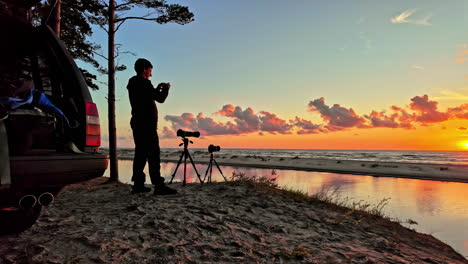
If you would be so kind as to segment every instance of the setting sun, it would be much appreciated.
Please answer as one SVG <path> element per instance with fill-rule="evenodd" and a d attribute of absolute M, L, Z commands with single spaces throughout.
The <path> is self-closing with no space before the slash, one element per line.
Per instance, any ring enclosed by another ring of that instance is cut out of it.
<path fill-rule="evenodd" d="M 467 149 L 468 151 L 468 141 L 466 140 L 462 141 L 458 144 L 460 145 L 462 149 Z"/>

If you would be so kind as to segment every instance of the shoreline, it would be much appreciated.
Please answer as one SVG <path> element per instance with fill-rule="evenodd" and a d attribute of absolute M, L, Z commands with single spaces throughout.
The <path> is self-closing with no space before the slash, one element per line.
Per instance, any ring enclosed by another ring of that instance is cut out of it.
<path fill-rule="evenodd" d="M 357 263 L 468 263 L 467 259 L 452 248 L 431 235 L 419 233 L 387 219 L 359 212 L 332 204 L 296 195 L 290 192 L 247 182 L 227 182 L 204 184 L 188 184 L 184 187 L 177 183 L 173 185 L 180 194 L 162 197 L 149 194 L 130 195 L 130 185 L 118 183 L 107 183 L 107 179 L 102 177 L 87 182 L 67 186 L 54 203 L 44 211 L 36 224 L 30 229 L 18 235 L 0 237 L 0 262 L 11 263 Z"/>
<path fill-rule="evenodd" d="M 441 164 L 431 163 L 407 163 L 385 162 L 347 160 L 316 159 L 310 158 L 284 158 L 261 156 L 240 156 L 225 154 L 218 154 L 215 158 L 218 164 L 224 166 L 257 168 L 264 169 L 270 169 L 293 170 L 306 171 L 325 172 L 343 174 L 364 175 L 378 177 L 408 178 L 413 179 L 442 181 L 468 183 L 468 165 Z M 177 163 L 179 160 L 180 152 L 161 152 L 161 162 L 172 162 Z M 192 154 L 195 164 L 208 164 L 210 159 L 209 155 L 205 153 L 196 152 Z M 122 155 L 117 158 L 124 160 L 132 160 L 134 156 L 128 155 Z"/>

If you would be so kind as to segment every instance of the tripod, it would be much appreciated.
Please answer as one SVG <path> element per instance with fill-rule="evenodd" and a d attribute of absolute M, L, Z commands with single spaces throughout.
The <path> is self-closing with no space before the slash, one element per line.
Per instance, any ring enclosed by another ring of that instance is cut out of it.
<path fill-rule="evenodd" d="M 223 174 L 218 164 L 214 158 L 214 156 L 213 152 L 210 152 L 211 156 L 210 161 L 205 174 L 203 181 L 205 181 L 207 176 L 208 175 L 208 177 L 207 182 L 211 182 L 212 180 L 212 175 L 213 163 L 214 163 L 223 177 L 225 181 L 227 181 L 226 177 Z M 210 172 L 209 175 L 208 174 L 208 170 Z"/>
<path fill-rule="evenodd" d="M 204 183 L 203 182 L 197 170 L 193 160 L 188 150 L 188 147 L 189 143 L 194 143 L 186 138 L 184 136 L 182 139 L 183 143 L 180 143 L 179 146 L 180 146 L 184 145 L 184 149 L 181 155 L 178 163 L 170 181 L 169 184 L 171 184 L 181 163 L 183 157 L 184 159 L 184 176 L 182 185 L 185 186 L 186 184 L 186 169 L 187 157 L 191 159 L 190 160 L 199 180 L 200 180 L 200 183 Z"/>

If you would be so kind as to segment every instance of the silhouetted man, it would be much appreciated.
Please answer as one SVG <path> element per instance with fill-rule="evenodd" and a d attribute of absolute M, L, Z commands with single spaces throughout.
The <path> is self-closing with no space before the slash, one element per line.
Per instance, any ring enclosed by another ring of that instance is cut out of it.
<path fill-rule="evenodd" d="M 160 83 L 155 89 L 149 79 L 152 75 L 153 66 L 148 60 L 139 58 L 135 63 L 135 70 L 137 75 L 131 78 L 128 83 L 127 87 L 132 110 L 131 124 L 135 145 L 135 151 L 133 163 L 133 175 L 132 180 L 134 183 L 132 187 L 132 193 L 139 193 L 150 192 L 151 188 L 145 187 L 144 184 L 146 176 L 143 171 L 148 160 L 150 178 L 155 187 L 154 192 L 155 195 L 165 195 L 178 193 L 177 191 L 168 187 L 164 183 L 164 179 L 160 174 L 160 154 L 159 139 L 157 133 L 158 112 L 155 101 L 159 103 L 163 103 L 167 97 L 170 86 L 170 83 Z"/>

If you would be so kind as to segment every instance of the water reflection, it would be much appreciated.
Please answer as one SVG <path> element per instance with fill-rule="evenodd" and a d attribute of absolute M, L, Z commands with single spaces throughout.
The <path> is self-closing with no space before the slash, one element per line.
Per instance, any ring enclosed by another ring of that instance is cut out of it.
<path fill-rule="evenodd" d="M 416 202 L 419 212 L 426 213 L 430 215 L 434 215 L 438 213 L 440 207 L 440 203 L 439 199 L 440 195 L 438 192 L 438 185 L 433 184 L 429 181 L 421 181 L 417 183 L 416 191 L 421 194 L 417 198 Z"/>
<path fill-rule="evenodd" d="M 375 204 L 385 198 L 391 198 L 388 205 L 385 209 L 385 213 L 391 217 L 403 220 L 412 219 L 419 223 L 415 228 L 420 232 L 429 233 L 455 248 L 464 256 L 468 256 L 468 199 L 464 198 L 468 192 L 468 183 L 461 183 L 441 182 L 398 178 L 365 176 L 286 170 L 276 170 L 277 183 L 281 186 L 290 189 L 300 190 L 313 195 L 324 187 L 339 188 L 342 197 L 348 197 L 354 200 L 363 200 Z M 272 170 L 262 169 L 221 166 L 224 175 L 229 179 L 233 172 L 242 172 L 249 176 L 272 176 Z M 127 160 L 119 160 L 120 180 L 125 183 L 130 183 L 132 174 L 132 162 Z M 177 163 L 161 163 L 161 174 L 169 181 Z M 187 182 L 199 182 L 191 163 L 187 168 Z M 197 169 L 203 179 L 208 165 L 197 164 Z M 223 181 L 221 174 L 214 168 L 212 176 L 213 181 Z M 183 181 L 183 165 L 176 174 L 175 181 Z M 148 170 L 144 169 L 147 176 L 149 182 Z"/>
<path fill-rule="evenodd" d="M 342 175 L 330 173 L 326 173 L 328 174 L 325 176 L 321 185 L 321 187 L 325 189 L 332 188 L 345 189 L 349 191 L 353 191 L 356 184 L 356 179 L 354 178 L 346 178 L 342 177 Z"/>

